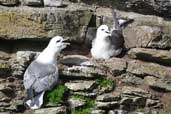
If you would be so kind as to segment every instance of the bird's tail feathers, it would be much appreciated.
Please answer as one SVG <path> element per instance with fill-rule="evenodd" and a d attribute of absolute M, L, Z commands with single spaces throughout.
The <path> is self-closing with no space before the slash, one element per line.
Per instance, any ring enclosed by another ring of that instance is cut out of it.
<path fill-rule="evenodd" d="M 43 103 L 43 98 L 45 91 L 32 98 L 26 101 L 26 103 L 30 109 L 37 109 L 41 107 Z"/>
<path fill-rule="evenodd" d="M 133 19 L 125 19 L 119 18 L 118 19 L 117 14 L 115 10 L 115 9 L 112 10 L 113 20 L 113 25 L 112 30 L 121 30 L 125 28 L 126 26 L 134 21 Z"/>
<path fill-rule="evenodd" d="M 27 96 L 26 100 L 30 99 L 34 97 L 33 89 L 31 88 L 27 89 L 26 93 L 27 91 Z"/>
<path fill-rule="evenodd" d="M 124 29 L 126 26 L 134 21 L 133 19 L 120 19 L 122 18 L 118 19 L 120 29 Z"/>

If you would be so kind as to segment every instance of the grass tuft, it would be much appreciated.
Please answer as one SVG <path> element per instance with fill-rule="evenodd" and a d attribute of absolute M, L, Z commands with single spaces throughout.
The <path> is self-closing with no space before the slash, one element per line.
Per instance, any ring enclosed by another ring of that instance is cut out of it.
<path fill-rule="evenodd" d="M 45 100 L 45 104 L 51 103 L 52 104 L 58 104 L 63 103 L 64 98 L 64 94 L 69 90 L 63 85 L 60 85 L 56 86 L 53 90 L 49 91 L 48 90 L 45 94 L 45 98 L 44 96 Z"/>
<path fill-rule="evenodd" d="M 86 102 L 84 106 L 82 107 L 77 108 L 74 110 L 72 110 L 71 114 L 91 114 L 92 110 L 95 106 L 95 100 L 94 100 L 90 98 L 85 97 L 80 95 L 73 95 L 72 98 L 77 99 L 81 99 L 85 101 Z"/>
<path fill-rule="evenodd" d="M 98 77 L 100 78 L 96 79 L 96 83 L 102 87 L 113 87 L 113 89 L 116 85 L 116 84 L 113 80 L 109 80 L 102 77 Z"/>

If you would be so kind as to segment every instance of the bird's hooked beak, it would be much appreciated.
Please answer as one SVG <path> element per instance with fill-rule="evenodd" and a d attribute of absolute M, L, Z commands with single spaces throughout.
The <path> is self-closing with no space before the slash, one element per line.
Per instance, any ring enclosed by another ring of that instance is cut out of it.
<path fill-rule="evenodd" d="M 62 43 L 65 45 L 70 45 L 70 43 L 66 41 L 70 40 L 68 39 L 70 38 L 67 38 L 63 39 Z"/>
<path fill-rule="evenodd" d="M 111 31 L 108 30 L 104 32 L 107 33 L 110 37 L 111 35 Z"/>

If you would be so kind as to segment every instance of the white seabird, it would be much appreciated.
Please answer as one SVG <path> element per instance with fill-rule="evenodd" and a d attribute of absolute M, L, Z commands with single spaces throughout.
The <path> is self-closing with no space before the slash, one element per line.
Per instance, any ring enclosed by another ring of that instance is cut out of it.
<path fill-rule="evenodd" d="M 101 25 L 97 30 L 96 37 L 93 41 L 92 44 L 91 53 L 94 58 L 99 59 L 107 59 L 111 57 L 109 56 L 111 56 L 109 51 L 111 44 L 109 37 L 111 35 L 109 29 L 107 25 Z"/>
<path fill-rule="evenodd" d="M 27 99 L 25 103 L 32 109 L 37 109 L 41 107 L 43 103 L 43 97 L 46 90 L 50 90 L 51 89 L 57 84 L 58 78 L 57 58 L 57 57 L 60 53 L 69 43 L 63 42 L 65 41 L 61 36 L 57 36 L 53 38 L 50 41 L 48 45 L 40 54 L 28 67 L 25 72 L 24 77 L 24 81 L 23 79 L 25 89 L 27 90 Z"/>
<path fill-rule="evenodd" d="M 114 56 L 118 56 L 122 51 L 123 46 L 124 42 L 124 40 L 122 34 L 122 29 L 124 25 L 128 23 L 128 21 L 123 19 L 117 19 L 116 17 L 116 13 L 114 10 L 113 15 L 113 26 L 111 30 L 109 28 L 107 25 L 101 25 L 97 30 L 96 37 L 92 42 L 91 54 L 93 58 L 100 59 L 108 59 Z"/>

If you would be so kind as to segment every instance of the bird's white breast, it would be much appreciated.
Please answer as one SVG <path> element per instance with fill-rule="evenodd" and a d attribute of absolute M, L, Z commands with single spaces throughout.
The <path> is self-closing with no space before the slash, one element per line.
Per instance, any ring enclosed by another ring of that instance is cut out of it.
<path fill-rule="evenodd" d="M 104 40 L 99 39 L 95 39 L 94 43 L 91 50 L 91 53 L 93 57 L 99 59 L 99 58 L 108 59 L 110 57 L 108 53 L 109 52 L 109 48 L 110 42 L 108 42 Z"/>

